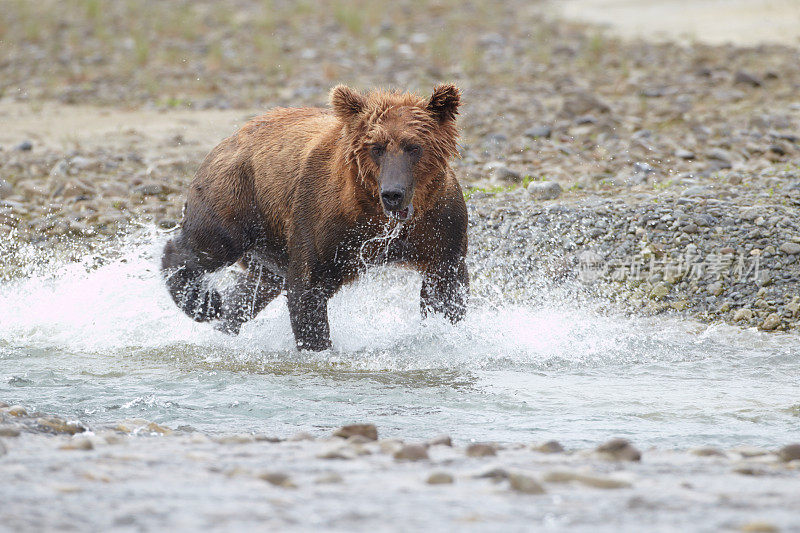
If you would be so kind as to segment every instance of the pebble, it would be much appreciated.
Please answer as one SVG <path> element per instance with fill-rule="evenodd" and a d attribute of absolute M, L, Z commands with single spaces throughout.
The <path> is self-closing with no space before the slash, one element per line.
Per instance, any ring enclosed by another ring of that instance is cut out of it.
<path fill-rule="evenodd" d="M 510 473 L 508 476 L 510 487 L 513 491 L 528 494 L 541 494 L 545 493 L 545 489 L 533 478 L 527 475 L 516 473 Z"/>
<path fill-rule="evenodd" d="M 302 431 L 295 434 L 288 440 L 294 442 L 301 441 L 309 441 L 314 440 L 314 436 L 308 432 Z"/>
<path fill-rule="evenodd" d="M 147 183 L 135 187 L 133 190 L 134 193 L 143 195 L 144 196 L 152 196 L 159 195 L 164 193 L 164 188 L 161 184 L 155 183 Z"/>
<path fill-rule="evenodd" d="M 733 317 L 733 322 L 747 321 L 753 318 L 753 311 L 748 308 L 742 308 L 735 311 Z"/>
<path fill-rule="evenodd" d="M 562 188 L 557 182 L 547 181 L 533 181 L 528 184 L 527 191 L 535 198 L 542 200 L 550 200 L 558 198 L 562 192 Z"/>
<path fill-rule="evenodd" d="M 776 329 L 781 323 L 781 317 L 776 313 L 771 313 L 765 319 L 760 326 L 760 329 L 767 331 L 771 331 Z"/>
<path fill-rule="evenodd" d="M 521 181 L 521 177 L 520 173 L 513 170 L 505 166 L 495 166 L 491 172 L 491 176 L 493 180 L 505 183 L 517 183 Z"/>
<path fill-rule="evenodd" d="M 422 445 L 405 445 L 393 454 L 394 459 L 400 461 L 416 461 L 429 459 L 426 447 Z"/>
<path fill-rule="evenodd" d="M 489 444 L 476 443 L 468 446 L 465 452 L 468 457 L 481 457 L 494 456 L 496 455 L 496 451 L 495 447 Z"/>
<path fill-rule="evenodd" d="M 83 450 L 85 451 L 94 449 L 94 445 L 92 441 L 89 437 L 85 436 L 76 436 L 71 439 L 65 444 L 60 447 L 60 449 L 65 450 Z"/>
<path fill-rule="evenodd" d="M 338 484 L 343 482 L 343 477 L 339 474 L 335 472 L 330 472 L 315 478 L 314 482 L 317 484 Z"/>
<path fill-rule="evenodd" d="M 561 453 L 565 451 L 562 445 L 558 442 L 554 440 L 550 440 L 540 444 L 532 446 L 532 450 L 542 453 L 550 454 L 557 453 Z"/>
<path fill-rule="evenodd" d="M 14 147 L 14 150 L 19 151 L 30 151 L 33 149 L 33 145 L 31 141 L 25 140 L 20 143 Z"/>
<path fill-rule="evenodd" d="M 800 460 L 800 443 L 794 443 L 785 446 L 781 448 L 778 452 L 778 456 L 782 461 L 787 462 L 795 460 Z"/>
<path fill-rule="evenodd" d="M 630 482 L 611 478 L 565 471 L 552 471 L 544 474 L 543 481 L 549 483 L 560 483 L 577 482 L 593 488 L 609 489 L 628 488 L 632 486 Z"/>
<path fill-rule="evenodd" d="M 0 408 L 8 408 L 9 406 L 9 404 L 5 402 L 1 401 L 0 402 Z"/>
<path fill-rule="evenodd" d="M 433 438 L 426 444 L 429 446 L 439 446 L 437 445 L 452 447 L 452 440 L 450 436 L 444 434 Z"/>
<path fill-rule="evenodd" d="M 444 484 L 450 484 L 454 483 L 454 478 L 451 474 L 444 472 L 435 472 L 430 474 L 426 481 L 427 484 L 435 485 Z"/>
<path fill-rule="evenodd" d="M 689 150 L 679 149 L 675 151 L 675 156 L 681 159 L 687 160 L 691 160 L 696 158 L 696 154 L 693 152 Z"/>
<path fill-rule="evenodd" d="M 19 429 L 15 427 L 11 426 L 4 425 L 0 427 L 0 437 L 18 437 L 21 433 Z"/>
<path fill-rule="evenodd" d="M 500 467 L 496 467 L 480 474 L 475 475 L 474 477 L 480 479 L 486 478 L 491 479 L 496 482 L 506 479 L 509 477 L 508 471 Z"/>
<path fill-rule="evenodd" d="M 293 483 L 291 479 L 287 474 L 279 472 L 262 472 L 257 477 L 275 486 L 286 488 L 296 488 L 297 486 Z"/>
<path fill-rule="evenodd" d="M 357 456 L 356 452 L 351 447 L 340 445 L 336 445 L 328 448 L 319 453 L 316 457 L 322 459 L 332 459 L 351 460 L 356 458 Z"/>
<path fill-rule="evenodd" d="M 615 438 L 599 446 L 596 451 L 602 457 L 609 460 L 620 461 L 640 461 L 641 457 L 641 452 L 632 445 L 628 440 L 620 438 Z"/>
<path fill-rule="evenodd" d="M 710 457 L 715 456 L 724 457 L 727 455 L 720 450 L 716 448 L 710 447 L 700 447 L 689 450 L 689 453 L 701 457 Z"/>
<path fill-rule="evenodd" d="M 378 438 L 378 434 L 376 426 L 372 424 L 352 424 L 350 425 L 346 425 L 334 431 L 333 436 L 337 437 L 348 438 L 354 435 L 359 435 L 364 437 L 371 441 L 376 441 Z"/>
<path fill-rule="evenodd" d="M 0 456 L 2 456 L 6 454 L 7 452 L 7 448 L 2 440 L 0 440 Z"/>
<path fill-rule="evenodd" d="M 754 87 L 761 87 L 764 83 L 762 79 L 751 73 L 743 70 L 740 70 L 735 73 L 734 80 L 735 83 L 748 85 Z"/>
<path fill-rule="evenodd" d="M 779 249 L 785 254 L 790 255 L 795 255 L 800 254 L 800 244 L 793 242 L 786 242 L 781 245 Z"/>

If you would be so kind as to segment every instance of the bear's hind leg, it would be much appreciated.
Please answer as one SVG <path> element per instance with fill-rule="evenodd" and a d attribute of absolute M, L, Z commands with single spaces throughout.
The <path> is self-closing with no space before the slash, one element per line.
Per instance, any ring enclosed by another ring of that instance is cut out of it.
<path fill-rule="evenodd" d="M 246 271 L 240 274 L 235 284 L 231 290 L 225 292 L 220 317 L 221 321 L 217 329 L 223 332 L 234 335 L 238 334 L 242 325 L 253 318 L 271 302 L 283 289 L 284 281 L 282 277 L 273 273 L 256 261 L 245 262 Z"/>
<path fill-rule="evenodd" d="M 215 271 L 229 264 L 225 259 L 216 258 L 211 255 L 197 251 L 191 244 L 183 231 L 179 236 L 166 244 L 163 252 L 161 270 L 165 277 L 167 288 L 173 300 L 182 311 L 197 322 L 204 322 L 219 318 L 222 310 L 222 298 L 218 291 L 208 286 L 205 280 L 206 273 Z"/>

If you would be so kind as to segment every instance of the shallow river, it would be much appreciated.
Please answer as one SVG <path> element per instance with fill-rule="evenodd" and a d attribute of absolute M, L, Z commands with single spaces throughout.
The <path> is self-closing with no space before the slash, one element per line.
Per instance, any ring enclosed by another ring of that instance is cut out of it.
<path fill-rule="evenodd" d="M 39 252 L 24 258 L 34 266 L 28 276 L 9 279 L 0 283 L 0 400 L 78 419 L 95 428 L 127 418 L 145 418 L 170 427 L 189 426 L 211 433 L 258 432 L 285 437 L 304 429 L 320 435 L 347 422 L 375 422 L 385 437 L 424 438 L 447 432 L 457 439 L 529 442 L 554 438 L 569 446 L 593 445 L 614 436 L 625 436 L 641 446 L 685 448 L 696 445 L 737 446 L 749 444 L 772 447 L 796 440 L 800 411 L 797 382 L 800 371 L 800 344 L 797 337 L 718 326 L 708 327 L 672 317 L 632 318 L 611 312 L 603 302 L 579 300 L 532 282 L 529 294 L 509 300 L 490 286 L 478 286 L 466 319 L 456 327 L 435 319 L 421 320 L 418 314 L 419 279 L 412 273 L 391 269 L 378 271 L 337 295 L 330 304 L 333 350 L 318 354 L 295 351 L 284 296 L 279 297 L 237 337 L 229 337 L 182 315 L 167 296 L 156 265 L 163 237 L 147 234 L 120 243 L 98 258 L 88 255 L 80 262 L 49 259 Z"/>

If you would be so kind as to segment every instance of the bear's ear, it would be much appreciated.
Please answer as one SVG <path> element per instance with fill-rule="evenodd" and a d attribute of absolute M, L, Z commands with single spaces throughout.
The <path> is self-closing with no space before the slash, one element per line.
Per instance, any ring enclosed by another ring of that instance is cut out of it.
<path fill-rule="evenodd" d="M 435 87 L 433 93 L 427 103 L 427 109 L 441 122 L 455 119 L 455 115 L 458 114 L 458 108 L 460 104 L 460 91 L 455 85 L 449 84 L 440 84 Z"/>
<path fill-rule="evenodd" d="M 330 104 L 336 115 L 342 120 L 347 121 L 358 115 L 365 109 L 366 101 L 363 95 L 344 85 L 338 85 L 331 90 L 330 95 Z"/>

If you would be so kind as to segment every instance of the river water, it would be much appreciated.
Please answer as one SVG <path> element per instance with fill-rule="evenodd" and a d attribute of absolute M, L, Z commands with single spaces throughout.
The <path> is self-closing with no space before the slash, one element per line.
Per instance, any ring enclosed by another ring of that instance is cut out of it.
<path fill-rule="evenodd" d="M 800 411 L 797 382 L 800 371 L 800 345 L 797 337 L 722 326 L 706 326 L 673 317 L 635 318 L 611 311 L 603 301 L 572 297 L 570 292 L 520 280 L 530 293 L 509 297 L 491 286 L 490 276 L 479 276 L 466 320 L 454 327 L 440 319 L 421 320 L 418 313 L 419 278 L 413 273 L 391 268 L 377 270 L 336 296 L 329 304 L 333 349 L 319 354 L 295 351 L 283 295 L 233 338 L 184 317 L 167 296 L 156 265 L 165 236 L 145 230 L 101 251 L 69 258 L 24 247 L 5 255 L 7 261 L 25 262 L 27 271 L 0 281 L 0 400 L 76 419 L 96 428 L 128 418 L 144 418 L 170 427 L 189 426 L 208 433 L 256 432 L 285 437 L 302 430 L 322 435 L 347 422 L 374 422 L 385 436 L 425 438 L 446 432 L 459 440 L 529 442 L 556 439 L 569 446 L 593 445 L 614 436 L 628 437 L 638 445 L 681 449 L 697 445 L 774 447 L 796 440 Z"/>

